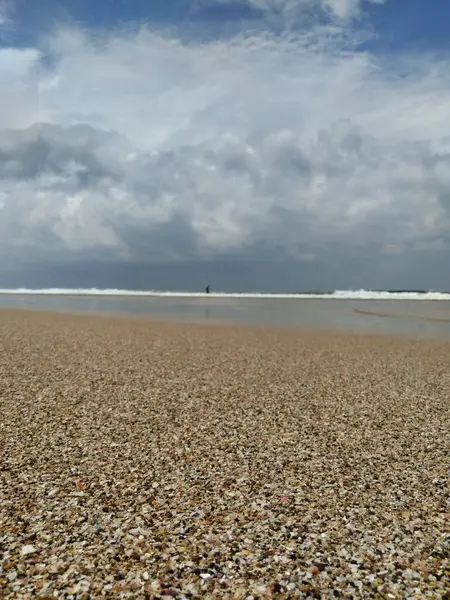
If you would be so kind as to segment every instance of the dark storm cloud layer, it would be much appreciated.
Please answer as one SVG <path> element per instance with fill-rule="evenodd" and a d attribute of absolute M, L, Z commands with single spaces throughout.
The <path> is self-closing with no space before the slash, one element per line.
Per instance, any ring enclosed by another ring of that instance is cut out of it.
<path fill-rule="evenodd" d="M 402 287 L 445 287 L 450 241 L 450 129 L 448 97 L 450 78 L 448 63 L 428 56 L 401 57 L 388 69 L 370 55 L 349 48 L 353 17 L 362 6 L 355 1 L 322 2 L 332 21 L 305 34 L 244 34 L 215 42 L 184 42 L 144 29 L 123 34 L 117 31 L 99 39 L 75 30 L 59 30 L 43 42 L 41 50 L 0 49 L 0 82 L 8 92 L 0 101 L 0 253 L 2 274 L 16 286 L 37 278 L 45 285 L 128 287 L 188 287 L 221 271 L 223 285 L 239 288 L 245 283 L 259 289 L 329 287 L 395 287 L 399 277 Z M 275 9 L 288 16 L 293 3 L 252 0 L 250 4 L 265 12 Z"/>
<path fill-rule="evenodd" d="M 363 134 L 346 120 L 321 133 L 307 149 L 302 147 L 301 140 L 291 132 L 279 132 L 242 140 L 227 135 L 197 145 L 158 152 L 138 151 L 122 136 L 83 125 L 65 127 L 42 124 L 20 131 L 4 131 L 0 143 L 0 177 L 2 181 L 2 241 L 4 253 L 17 238 L 9 239 L 8 233 L 16 223 L 26 224 L 21 246 L 35 252 L 35 231 L 56 241 L 68 251 L 89 253 L 94 249 L 108 248 L 111 255 L 118 258 L 158 260 L 187 258 L 200 259 L 230 252 L 251 253 L 262 247 L 307 261 L 315 260 L 329 244 L 344 241 L 348 247 L 361 248 L 368 245 L 390 255 L 412 245 L 445 245 L 447 227 L 450 153 L 432 153 L 425 144 L 387 145 Z"/>

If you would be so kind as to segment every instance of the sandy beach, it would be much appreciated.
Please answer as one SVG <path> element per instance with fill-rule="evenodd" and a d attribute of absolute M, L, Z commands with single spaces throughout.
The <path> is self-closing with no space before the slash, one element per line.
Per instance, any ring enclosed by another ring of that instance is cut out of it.
<path fill-rule="evenodd" d="M 143 318 L 73 315 L 7 310 L 0 311 L 0 595 L 1 599 L 194 598 L 249 599 L 276 598 L 450 598 L 450 343 L 377 336 L 304 332 L 258 327 L 152 322 Z"/>

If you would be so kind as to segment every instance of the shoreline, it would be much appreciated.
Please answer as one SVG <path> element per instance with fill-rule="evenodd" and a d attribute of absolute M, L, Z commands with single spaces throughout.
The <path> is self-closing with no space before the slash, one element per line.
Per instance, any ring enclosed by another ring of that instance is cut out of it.
<path fill-rule="evenodd" d="M 348 301 L 375 302 L 379 301 L 400 302 L 419 302 L 446 303 L 450 302 L 450 292 L 367 292 L 367 295 L 357 295 L 359 292 L 350 292 L 346 295 L 331 292 L 317 293 L 295 293 L 289 294 L 238 292 L 145 292 L 134 291 L 129 293 L 111 290 L 92 292 L 58 291 L 10 290 L 12 291 L 0 290 L 0 296 L 49 297 L 64 297 L 114 299 L 147 300 L 199 300 L 203 299 L 220 300 L 266 300 L 309 301 L 318 300 Z"/>
<path fill-rule="evenodd" d="M 169 325 L 174 326 L 181 325 L 204 328 L 235 329 L 252 332 L 269 332 L 291 336 L 340 336 L 350 338 L 389 339 L 407 342 L 423 342 L 450 345 L 450 339 L 439 337 L 400 332 L 368 331 L 346 328 L 307 327 L 300 325 L 266 322 L 251 322 L 235 319 L 218 319 L 206 317 L 191 318 L 174 315 L 159 315 L 117 311 L 60 309 L 42 307 L 30 308 L 12 307 L 14 308 L 0 306 L 0 316 L 7 312 L 20 314 L 33 313 L 50 316 L 67 317 L 108 320 L 133 323 L 140 322 L 144 325 Z"/>
<path fill-rule="evenodd" d="M 403 319 L 423 321 L 432 322 L 450 323 L 450 318 L 441 317 L 437 317 L 417 315 L 408 314 L 400 315 L 393 313 L 373 311 L 366 310 L 360 309 L 354 309 L 354 313 L 356 314 L 379 317 L 380 318 Z"/>

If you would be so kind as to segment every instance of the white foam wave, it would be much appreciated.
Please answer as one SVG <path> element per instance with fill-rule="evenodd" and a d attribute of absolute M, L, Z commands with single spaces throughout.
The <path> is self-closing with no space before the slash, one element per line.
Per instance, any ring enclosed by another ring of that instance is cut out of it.
<path fill-rule="evenodd" d="M 330 293 L 311 293 L 287 294 L 265 293 L 242 293 L 212 292 L 208 294 L 201 292 L 178 292 L 150 290 L 146 291 L 117 289 L 99 289 L 95 288 L 85 289 L 66 289 L 60 288 L 38 289 L 18 288 L 16 289 L 0 289 L 0 294 L 7 295 L 42 295 L 65 296 L 102 296 L 117 297 L 121 296 L 134 297 L 162 297 L 185 298 L 201 298 L 205 297 L 216 298 L 283 299 L 338 299 L 371 300 L 419 300 L 450 301 L 450 293 L 431 291 L 426 292 L 404 291 L 397 292 L 361 290 L 336 290 Z"/>

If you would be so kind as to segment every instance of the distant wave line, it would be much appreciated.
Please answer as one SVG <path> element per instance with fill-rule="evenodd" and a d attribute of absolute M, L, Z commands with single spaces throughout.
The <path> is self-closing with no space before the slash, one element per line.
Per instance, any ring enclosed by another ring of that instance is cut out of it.
<path fill-rule="evenodd" d="M 417 300 L 450 301 L 450 293 L 433 291 L 398 291 L 392 292 L 388 291 L 354 290 L 336 290 L 332 292 L 316 293 L 260 293 L 212 292 L 208 294 L 201 292 L 189 292 L 185 291 L 175 292 L 171 291 L 111 289 L 85 288 L 76 289 L 56 288 L 34 289 L 28 288 L 19 288 L 15 289 L 0 289 L 0 295 L 37 295 L 60 296 L 139 297 L 158 298 L 225 298 L 248 299 L 327 299 L 356 300 Z"/>

